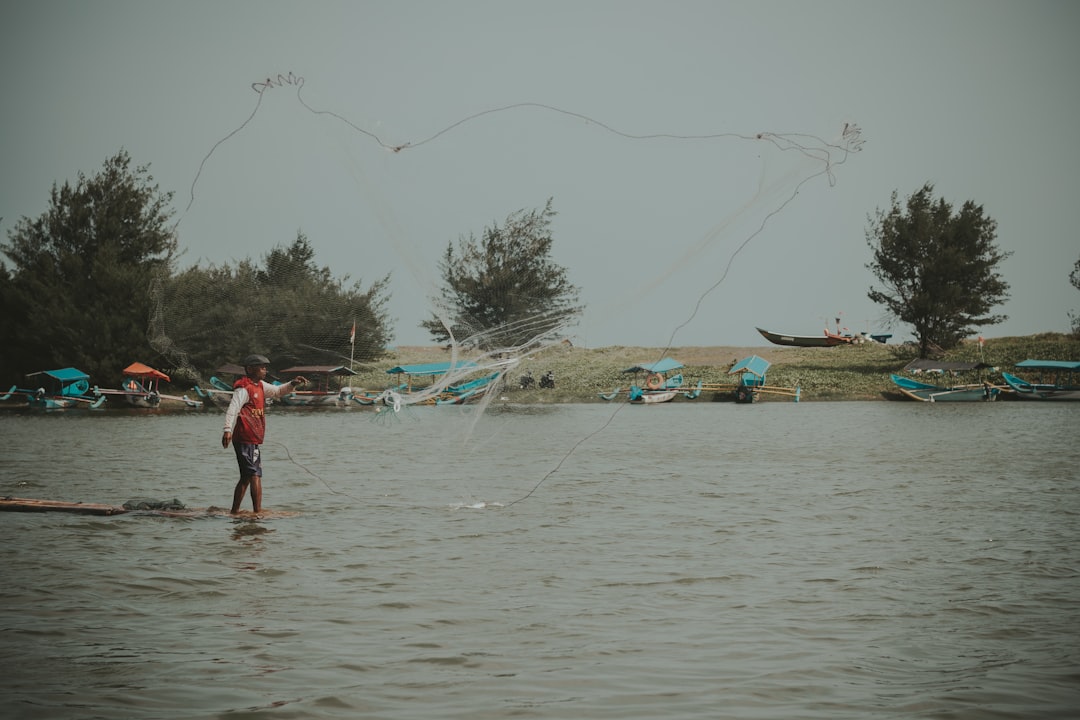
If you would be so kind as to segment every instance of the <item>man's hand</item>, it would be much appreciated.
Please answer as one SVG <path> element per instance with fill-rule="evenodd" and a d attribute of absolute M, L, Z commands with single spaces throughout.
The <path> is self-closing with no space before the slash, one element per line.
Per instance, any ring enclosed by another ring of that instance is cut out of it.
<path fill-rule="evenodd" d="M 293 387 L 299 386 L 303 386 L 307 384 L 307 379 L 302 376 L 297 376 L 290 382 L 295 386 Z"/>
<path fill-rule="evenodd" d="M 223 448 L 228 448 L 231 441 L 232 433 L 228 431 L 225 431 L 222 436 L 222 440 L 221 440 Z"/>

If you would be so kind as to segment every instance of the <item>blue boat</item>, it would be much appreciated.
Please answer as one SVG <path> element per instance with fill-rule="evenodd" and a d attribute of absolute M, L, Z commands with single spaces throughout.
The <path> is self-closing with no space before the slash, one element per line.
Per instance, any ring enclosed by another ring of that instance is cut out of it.
<path fill-rule="evenodd" d="M 381 402 L 396 406 L 400 404 L 457 405 L 469 403 L 480 399 L 496 386 L 496 380 L 502 375 L 502 371 L 494 371 L 479 377 L 469 378 L 486 369 L 474 361 L 461 360 L 457 361 L 394 366 L 386 371 L 390 375 L 404 376 L 404 381 L 394 387 L 375 394 L 366 393 L 354 395 L 354 401 L 365 405 Z M 415 378 L 430 378 L 430 383 L 424 386 L 414 387 Z"/>
<path fill-rule="evenodd" d="M 636 364 L 621 371 L 646 376 L 642 385 L 633 382 L 626 391 L 628 403 L 637 404 L 657 404 L 670 402 L 680 395 L 693 400 L 700 394 L 700 387 L 693 389 L 683 388 L 684 378 L 682 374 L 667 375 L 673 371 L 684 368 L 683 364 L 673 358 L 667 357 L 655 362 Z M 613 400 L 624 392 L 620 387 L 611 392 L 598 394 L 602 399 Z"/>
<path fill-rule="evenodd" d="M 972 402 L 993 401 L 997 399 L 1001 389 L 986 382 L 982 383 L 953 386 L 944 386 L 927 383 L 893 374 L 889 377 L 897 387 L 900 393 L 911 399 L 924 402 Z"/>
<path fill-rule="evenodd" d="M 729 369 L 728 374 L 736 379 L 732 394 L 736 403 L 744 404 L 756 402 L 764 395 L 773 394 L 792 398 L 793 402 L 799 402 L 801 397 L 801 387 L 797 384 L 792 388 L 767 385 L 767 372 L 772 363 L 756 355 L 751 355 L 737 362 Z"/>
<path fill-rule="evenodd" d="M 727 374 L 737 376 L 734 392 L 735 403 L 752 403 L 759 398 L 761 388 L 765 386 L 767 371 L 771 364 L 767 360 L 756 355 L 752 355 L 735 363 Z"/>
<path fill-rule="evenodd" d="M 1075 361 L 1029 360 L 1017 363 L 1016 367 L 1031 377 L 1031 373 L 1038 373 L 1039 381 L 1032 382 L 1010 373 L 1002 372 L 1002 377 L 1018 398 L 1025 400 L 1080 400 L 1080 362 Z"/>
<path fill-rule="evenodd" d="M 80 407 L 99 408 L 107 401 L 104 394 L 90 394 L 89 375 L 73 367 L 55 369 L 28 374 L 27 378 L 35 378 L 35 383 L 41 383 L 38 388 L 20 388 L 13 386 L 0 400 L 6 400 L 16 393 L 26 396 L 28 407 L 52 410 Z"/>
<path fill-rule="evenodd" d="M 193 387 L 196 393 L 207 404 L 227 408 L 231 402 L 233 391 L 233 381 L 223 380 L 217 376 L 210 376 L 209 381 L 209 388 L 204 388 L 197 384 Z M 238 379 L 246 374 L 244 368 L 236 364 L 227 363 L 216 369 L 217 375 L 228 375 Z"/>

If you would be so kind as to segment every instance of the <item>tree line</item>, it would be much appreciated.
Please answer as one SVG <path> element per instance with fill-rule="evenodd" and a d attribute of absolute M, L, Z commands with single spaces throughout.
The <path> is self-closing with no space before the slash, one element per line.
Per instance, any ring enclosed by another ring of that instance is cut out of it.
<path fill-rule="evenodd" d="M 316 264 L 314 248 L 301 231 L 290 245 L 273 247 L 261 260 L 177 269 L 178 240 L 171 226 L 173 193 L 160 190 L 146 166 L 136 166 L 122 149 L 96 174 L 52 187 L 47 209 L 37 218 L 20 218 L 0 246 L 0 305 L 0 377 L 18 381 L 28 373 L 75 365 L 103 385 L 118 381 L 123 367 L 137 359 L 166 370 L 190 369 L 191 379 L 253 351 L 289 364 L 329 364 L 347 358 L 362 362 L 381 358 L 395 335 L 388 313 L 390 275 L 364 285 Z M 882 286 L 869 288 L 868 297 L 884 307 L 888 322 L 910 325 L 923 357 L 951 348 L 977 329 L 1006 319 L 992 310 L 1009 298 L 1000 265 L 1011 255 L 996 246 L 996 222 L 971 200 L 954 210 L 928 183 L 902 202 L 895 191 L 889 207 L 870 216 L 865 236 L 873 257 L 867 267 Z M 439 267 L 443 281 L 429 318 L 420 323 L 435 342 L 472 345 L 485 350 L 528 346 L 539 337 L 557 338 L 581 315 L 580 289 L 568 281 L 566 268 L 551 261 L 553 199 L 539 210 L 511 212 L 506 221 L 448 243 Z M 1080 290 L 1080 258 L 1068 278 Z M 1070 313 L 1074 332 L 1080 332 L 1080 317 Z"/>
<path fill-rule="evenodd" d="M 260 260 L 177 269 L 178 243 L 171 221 L 173 193 L 161 191 L 146 166 L 135 166 L 123 149 L 106 161 L 101 172 L 53 187 L 47 210 L 36 218 L 21 217 L 0 247 L 0 301 L 3 311 L 0 321 L 0 377 L 20 382 L 27 373 L 70 366 L 78 367 L 102 386 L 120 381 L 123 368 L 137 360 L 174 374 L 173 379 L 195 381 L 254 351 L 274 358 L 275 366 L 339 364 L 377 360 L 395 336 L 388 312 L 390 274 L 365 285 L 317 264 L 313 246 L 301 231 L 290 245 L 274 247 Z M 528 344 L 539 334 L 557 334 L 579 314 L 578 289 L 567 281 L 566 269 L 550 261 L 552 201 L 541 211 L 511 213 L 504 225 L 487 229 L 481 242 L 471 235 L 449 245 L 443 266 L 445 285 L 430 320 L 421 323 L 436 342 L 461 341 L 484 349 Z M 548 318 L 539 323 L 527 319 L 534 316 Z"/>

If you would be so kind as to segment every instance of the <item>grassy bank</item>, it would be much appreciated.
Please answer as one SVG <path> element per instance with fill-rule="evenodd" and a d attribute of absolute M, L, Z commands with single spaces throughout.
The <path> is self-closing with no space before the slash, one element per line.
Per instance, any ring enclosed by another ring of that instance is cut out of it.
<path fill-rule="evenodd" d="M 901 345 L 863 344 L 828 348 L 758 347 L 737 347 L 731 346 L 654 348 L 617 346 L 598 348 L 556 346 L 527 357 L 507 374 L 507 387 L 498 394 L 511 402 L 536 403 L 604 402 L 598 396 L 635 381 L 634 375 L 621 372 L 628 367 L 671 357 L 687 366 L 681 370 L 687 385 L 731 382 L 727 372 L 733 360 L 756 354 L 772 363 L 766 378 L 770 386 L 791 387 L 797 384 L 802 388 L 802 401 L 843 400 L 881 400 L 894 389 L 888 377 L 918 355 L 914 347 Z M 943 359 L 958 361 L 983 361 L 1007 371 L 1020 361 L 1031 358 L 1080 361 L 1080 338 L 1054 333 L 1027 336 L 988 339 L 982 348 L 973 340 L 946 354 Z M 353 386 L 379 390 L 391 384 L 386 370 L 397 365 L 448 361 L 451 355 L 439 347 L 400 347 L 379 362 L 356 368 L 361 375 L 353 379 Z M 546 371 L 554 372 L 556 389 L 519 390 L 516 379 L 529 370 L 537 381 Z M 984 378 L 978 372 L 958 378 L 957 382 L 974 382 Z M 983 371 L 992 382 L 1001 381 L 999 372 Z M 789 398 L 765 396 L 769 402 L 790 402 Z"/>

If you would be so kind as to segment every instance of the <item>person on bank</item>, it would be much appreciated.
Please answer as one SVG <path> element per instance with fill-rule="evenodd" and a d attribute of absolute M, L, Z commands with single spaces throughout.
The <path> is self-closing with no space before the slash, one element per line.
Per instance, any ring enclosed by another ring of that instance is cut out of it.
<path fill-rule="evenodd" d="M 265 356 L 253 354 L 242 360 L 246 375 L 235 381 L 231 402 L 225 414 L 224 429 L 221 442 L 224 449 L 232 443 L 239 467 L 240 478 L 235 487 L 230 514 L 236 515 L 249 488 L 254 512 L 261 513 L 262 499 L 262 471 L 260 447 L 264 440 L 265 430 L 265 400 L 292 393 L 296 387 L 308 383 L 304 377 L 298 376 L 286 383 L 277 385 L 266 382 L 269 360 Z"/>

